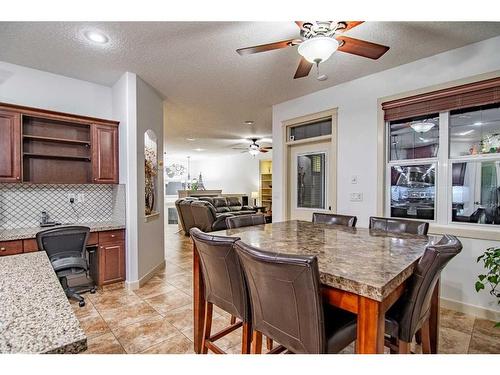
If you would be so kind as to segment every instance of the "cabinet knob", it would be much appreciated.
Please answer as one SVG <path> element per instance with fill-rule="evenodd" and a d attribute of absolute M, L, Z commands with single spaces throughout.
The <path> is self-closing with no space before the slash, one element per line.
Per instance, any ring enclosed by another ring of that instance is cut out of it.
<path fill-rule="evenodd" d="M 113 238 L 117 235 L 112 234 L 111 237 Z"/>
<path fill-rule="evenodd" d="M 0 250 L 1 251 L 6 251 L 6 248 L 5 247 L 1 247 Z"/>
<path fill-rule="evenodd" d="M 17 176 L 16 179 L 19 180 L 20 178 L 20 176 Z"/>

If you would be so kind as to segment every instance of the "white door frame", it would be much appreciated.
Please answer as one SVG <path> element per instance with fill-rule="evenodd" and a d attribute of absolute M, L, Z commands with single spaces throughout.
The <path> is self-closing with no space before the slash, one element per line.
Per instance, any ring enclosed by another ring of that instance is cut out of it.
<path fill-rule="evenodd" d="M 282 190 L 283 194 L 282 205 L 282 209 L 284 213 L 284 219 L 289 221 L 290 215 L 290 209 L 289 205 L 291 192 L 289 166 L 290 150 L 291 146 L 301 144 L 330 141 L 329 157 L 328 164 L 331 168 L 331 176 L 326 194 L 329 199 L 327 206 L 331 205 L 331 212 L 337 212 L 337 163 L 338 159 L 337 136 L 337 130 L 338 126 L 337 117 L 337 108 L 328 110 L 287 120 L 282 122 L 282 140 L 284 145 L 282 155 L 284 177 L 282 180 Z M 318 121 L 323 119 L 331 119 L 332 127 L 331 135 L 310 138 L 297 141 L 288 141 L 288 130 L 292 127 Z"/>

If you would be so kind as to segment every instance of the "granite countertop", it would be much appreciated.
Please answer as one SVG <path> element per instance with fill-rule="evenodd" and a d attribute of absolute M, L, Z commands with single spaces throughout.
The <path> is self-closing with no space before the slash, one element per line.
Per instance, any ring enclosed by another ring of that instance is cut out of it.
<path fill-rule="evenodd" d="M 341 226 L 314 223 L 302 221 L 288 221 L 269 224 L 225 230 L 211 233 L 215 234 L 240 237 L 243 242 L 265 250 L 279 253 L 317 255 L 321 281 L 325 285 L 351 292 L 376 300 L 380 302 L 412 274 L 414 266 L 422 255 L 428 243 L 438 241 L 440 237 L 405 234 L 393 234 L 361 228 L 352 228 Z"/>
<path fill-rule="evenodd" d="M 0 229 L 0 241 L 4 241 L 26 239 L 35 238 L 36 234 L 40 231 L 48 229 L 58 228 L 71 225 L 80 225 L 89 227 L 91 232 L 113 230 L 121 229 L 125 229 L 125 225 L 121 222 L 109 221 L 104 222 L 87 222 L 58 225 L 50 227 L 36 227 L 26 228 L 4 229 Z"/>
<path fill-rule="evenodd" d="M 87 349 L 87 339 L 74 313 L 45 252 L 30 253 L 0 257 L 0 353 L 77 353 Z"/>

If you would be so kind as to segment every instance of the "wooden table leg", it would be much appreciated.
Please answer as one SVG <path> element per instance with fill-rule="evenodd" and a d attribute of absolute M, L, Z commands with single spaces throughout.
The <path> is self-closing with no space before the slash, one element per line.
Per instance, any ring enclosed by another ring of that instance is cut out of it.
<path fill-rule="evenodd" d="M 429 320 L 430 349 L 432 354 L 437 354 L 439 345 L 439 337 L 440 315 L 440 280 L 438 279 L 432 296 L 431 303 L 431 308 Z"/>
<path fill-rule="evenodd" d="M 205 312 L 205 304 L 204 287 L 199 258 L 194 241 L 193 244 L 193 296 L 194 328 L 194 349 L 195 353 L 201 353 L 202 346 L 203 332 L 204 328 L 203 323 Z"/>
<path fill-rule="evenodd" d="M 385 320 L 385 316 L 382 303 L 369 298 L 360 296 L 358 306 L 357 333 L 356 352 L 359 354 L 369 354 L 384 353 L 384 342 Z"/>

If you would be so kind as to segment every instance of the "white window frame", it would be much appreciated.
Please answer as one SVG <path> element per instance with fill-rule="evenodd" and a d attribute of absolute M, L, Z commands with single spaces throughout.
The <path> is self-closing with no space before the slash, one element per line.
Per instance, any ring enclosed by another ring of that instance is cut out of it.
<path fill-rule="evenodd" d="M 384 121 L 386 138 L 385 147 L 385 185 L 384 190 L 385 198 L 384 213 L 386 217 L 391 217 L 391 167 L 396 166 L 404 166 L 436 163 L 435 188 L 435 220 L 413 219 L 408 219 L 427 222 L 439 225 L 450 225 L 457 228 L 470 229 L 482 229 L 489 230 L 498 229 L 497 225 L 487 224 L 456 222 L 452 221 L 452 164 L 458 162 L 469 162 L 500 161 L 500 154 L 484 154 L 450 157 L 449 152 L 449 131 L 450 111 L 439 112 L 439 148 L 437 157 L 433 158 L 390 160 L 390 121 Z"/>

